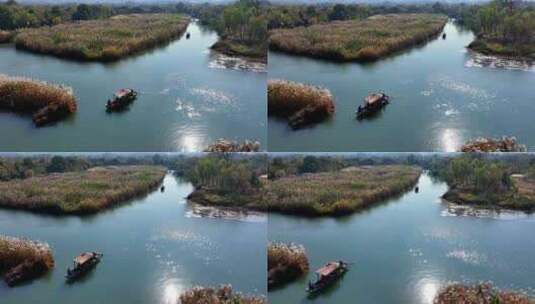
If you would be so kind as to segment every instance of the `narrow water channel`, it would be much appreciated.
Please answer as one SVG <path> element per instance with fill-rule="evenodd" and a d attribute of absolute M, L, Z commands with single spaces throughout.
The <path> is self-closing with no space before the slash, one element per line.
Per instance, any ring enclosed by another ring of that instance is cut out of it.
<path fill-rule="evenodd" d="M 186 289 L 196 285 L 207 285 L 232 284 L 235 290 L 250 294 L 266 294 L 266 262 L 265 255 L 266 233 L 266 215 L 231 217 L 227 214 L 217 218 L 200 215 L 183 199 L 192 191 L 192 186 L 169 174 L 164 179 L 165 192 L 156 191 L 143 198 L 136 199 L 127 204 L 91 217 L 58 217 L 34 214 L 18 211 L 0 210 L 0 232 L 9 236 L 24 237 L 49 243 L 53 250 L 56 264 L 52 274 L 21 287 L 9 288 L 0 281 L 1 303 L 175 303 L 179 294 Z M 103 260 L 92 273 L 83 279 L 71 285 L 65 283 L 64 275 L 74 256 L 85 251 L 98 251 L 104 253 Z"/>
<path fill-rule="evenodd" d="M 185 37 L 146 53 L 111 64 L 75 62 L 16 50 L 11 44 L 0 45 L 0 74 L 28 77 L 72 87 L 78 101 L 78 113 L 69 119 L 48 127 L 35 128 L 30 117 L 24 117 L 8 112 L 0 112 L 0 130 L 10 130 L 0 137 L 0 151 L 100 151 L 200 151 L 220 137 L 242 141 L 246 139 L 257 140 L 266 146 L 266 74 L 258 64 L 250 65 L 243 61 L 211 53 L 209 47 L 218 40 L 217 34 L 194 22 L 189 25 L 190 39 Z M 106 114 L 105 103 L 114 91 L 121 88 L 133 88 L 139 92 L 139 97 L 127 112 Z"/>
<path fill-rule="evenodd" d="M 474 34 L 450 22 L 445 27 L 447 39 L 438 38 L 425 44 L 376 62 L 367 64 L 351 63 L 336 63 L 273 52 L 269 53 L 269 79 L 278 78 L 318 85 L 330 89 L 335 99 L 336 113 L 332 119 L 309 128 L 293 132 L 285 122 L 271 117 L 268 123 L 269 151 L 382 151 L 386 152 L 413 151 L 456 151 L 463 143 L 472 138 L 481 136 L 488 137 L 515 136 L 531 150 L 535 150 L 535 124 L 531 123 L 535 107 L 535 68 L 515 62 L 507 62 L 473 54 L 465 48 L 474 38 Z M 392 102 L 373 119 L 356 121 L 354 112 L 367 94 L 383 91 L 392 97 Z"/>
<path fill-rule="evenodd" d="M 532 236 L 535 226 L 535 217 L 518 214 L 498 215 L 464 216 L 459 212 L 452 212 L 439 197 L 448 189 L 444 183 L 434 181 L 427 175 L 423 175 L 419 182 L 419 194 L 411 192 L 366 211 L 338 219 L 329 218 L 311 219 L 282 215 L 269 214 L 268 239 L 276 241 L 294 242 L 305 245 L 309 257 L 311 272 L 308 277 L 269 293 L 270 303 L 374 303 L 431 304 L 436 293 L 449 282 L 475 283 L 490 280 L 500 288 L 519 290 L 535 295 L 535 284 L 533 277 L 535 266 L 531 259 L 535 254 L 535 240 Z M 316 298 L 308 298 L 305 290 L 308 280 L 313 278 L 313 271 L 329 261 L 342 259 L 353 263 L 348 273 L 331 289 Z"/>

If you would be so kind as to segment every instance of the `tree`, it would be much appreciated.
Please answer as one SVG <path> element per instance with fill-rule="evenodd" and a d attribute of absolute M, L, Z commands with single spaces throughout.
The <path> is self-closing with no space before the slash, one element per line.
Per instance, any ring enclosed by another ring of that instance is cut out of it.
<path fill-rule="evenodd" d="M 47 172 L 52 173 L 61 172 L 65 172 L 67 165 L 64 157 L 58 156 L 54 156 L 51 160 L 51 161 L 48 167 L 47 168 Z"/>

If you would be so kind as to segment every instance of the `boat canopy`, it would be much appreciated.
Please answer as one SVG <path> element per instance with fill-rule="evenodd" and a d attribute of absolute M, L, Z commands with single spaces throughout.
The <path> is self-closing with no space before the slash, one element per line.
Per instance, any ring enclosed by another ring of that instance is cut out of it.
<path fill-rule="evenodd" d="M 82 265 L 86 263 L 94 257 L 94 253 L 90 252 L 85 252 L 75 258 L 74 261 L 77 265 Z"/>
<path fill-rule="evenodd" d="M 130 89 L 123 88 L 125 89 L 121 89 L 115 92 L 114 95 L 118 98 L 122 98 L 126 96 L 132 92 L 132 90 Z"/>
<path fill-rule="evenodd" d="M 374 93 L 376 94 L 371 94 L 366 97 L 365 100 L 365 104 L 370 105 L 372 105 L 379 102 L 384 98 L 384 94 L 380 93 Z"/>
<path fill-rule="evenodd" d="M 326 265 L 319 269 L 315 271 L 315 273 L 321 276 L 328 276 L 334 272 L 340 267 L 340 263 L 338 262 L 330 262 L 326 264 Z"/>

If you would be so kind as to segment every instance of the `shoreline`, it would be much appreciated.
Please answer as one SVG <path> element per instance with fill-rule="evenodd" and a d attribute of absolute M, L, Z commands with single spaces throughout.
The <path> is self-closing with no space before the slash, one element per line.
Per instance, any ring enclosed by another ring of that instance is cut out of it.
<path fill-rule="evenodd" d="M 525 62 L 531 65 L 535 65 L 535 54 L 531 56 L 527 55 L 514 54 L 509 51 L 500 52 L 496 50 L 489 47 L 489 41 L 483 38 L 477 38 L 476 36 L 475 40 L 470 43 L 467 47 L 467 49 L 478 54 L 494 57 L 498 59 Z M 499 43 L 495 43 L 503 48 L 507 48 L 509 46 Z"/>
<path fill-rule="evenodd" d="M 250 62 L 267 64 L 267 47 L 265 51 L 255 49 L 255 46 L 251 46 L 220 37 L 218 41 L 211 46 L 210 45 L 210 50 L 232 57 L 237 57 Z"/>

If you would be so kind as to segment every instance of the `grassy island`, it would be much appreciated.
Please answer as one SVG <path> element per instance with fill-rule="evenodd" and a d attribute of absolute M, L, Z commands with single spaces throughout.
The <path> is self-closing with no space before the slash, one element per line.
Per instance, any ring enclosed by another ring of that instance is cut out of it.
<path fill-rule="evenodd" d="M 251 163 L 245 160 L 233 160 L 215 156 L 200 158 L 192 167 L 186 170 L 185 177 L 195 186 L 195 190 L 188 196 L 188 201 L 207 206 L 235 207 L 259 210 L 264 210 L 265 208 L 262 203 L 262 185 L 259 179 L 258 172 L 252 167 Z"/>
<path fill-rule="evenodd" d="M 0 274 L 3 275 L 6 282 L 9 286 L 14 286 L 20 283 L 31 280 L 43 275 L 54 267 L 54 261 L 50 247 L 46 244 L 36 242 L 24 239 L 13 238 L 0 235 Z"/>
<path fill-rule="evenodd" d="M 288 120 L 289 124 L 292 128 L 297 129 L 312 124 L 320 122 L 333 115 L 335 108 L 333 97 L 329 90 L 304 84 L 281 80 L 270 80 L 268 83 L 268 114 L 275 116 L 282 117 Z"/>
<path fill-rule="evenodd" d="M 306 27 L 298 27 L 291 29 L 277 29 L 270 31 L 269 40 L 270 49 L 300 55 L 339 61 L 370 61 L 377 60 L 393 53 L 424 42 L 440 34 L 447 21 L 447 17 L 442 15 L 428 14 L 387 14 L 372 16 L 363 20 L 338 21 L 316 24 Z"/>
<path fill-rule="evenodd" d="M 77 106 L 76 101 L 71 88 L 47 83 L 45 82 L 19 77 L 10 77 L 0 74 L 0 109 L 5 109 L 21 113 L 28 113 L 33 115 L 33 120 L 36 125 L 40 126 L 63 119 L 77 111 Z"/>
<path fill-rule="evenodd" d="M 260 62 L 267 63 L 267 47 L 265 44 L 258 42 L 245 42 L 232 39 L 221 39 L 213 45 L 211 47 L 212 50 L 231 56 L 236 57 L 244 57 L 252 61 L 256 61 Z"/>
<path fill-rule="evenodd" d="M 15 39 L 15 43 L 17 48 L 44 54 L 48 54 L 60 57 L 88 61 L 111 61 L 118 60 L 124 57 L 150 49 L 179 37 L 184 33 L 190 21 L 188 17 L 176 14 L 133 14 L 129 15 L 119 15 L 106 19 L 83 21 L 61 24 L 50 27 L 30 28 L 20 30 Z"/>
<path fill-rule="evenodd" d="M 309 272 L 309 264 L 304 247 L 299 245 L 282 243 L 270 243 L 268 246 L 268 289 L 272 289 L 283 285 L 283 284 L 291 282 L 304 275 Z"/>
<path fill-rule="evenodd" d="M 503 304 L 534 304 L 535 300 L 518 293 L 500 291 L 496 289 L 491 285 L 486 283 L 470 286 L 459 284 L 455 284 L 448 286 L 439 292 L 433 303 L 436 304 L 454 304 L 458 303 L 469 304 L 492 303 Z"/>
<path fill-rule="evenodd" d="M 496 161 L 481 159 L 474 157 L 467 156 L 453 159 L 442 175 L 451 188 L 442 197 L 449 202 L 462 205 L 470 205 L 475 207 L 495 209 L 507 209 L 531 212 L 535 211 L 535 174 L 531 170 L 525 174 L 511 174 L 511 168 L 504 164 Z"/>
<path fill-rule="evenodd" d="M 196 287 L 187 291 L 180 295 L 178 304 L 197 304 L 201 303 L 206 304 L 266 304 L 267 302 L 263 297 L 245 296 L 238 293 L 234 293 L 231 286 L 227 285 L 218 288 L 202 287 Z"/>
<path fill-rule="evenodd" d="M 95 213 L 117 205 L 137 196 L 146 194 L 158 187 L 166 173 L 165 168 L 154 166 L 129 166 L 113 167 L 95 167 L 85 171 L 62 173 L 57 173 L 23 179 L 16 179 L 0 183 L 0 207 L 20 209 L 37 212 L 60 214 L 84 214 Z"/>
<path fill-rule="evenodd" d="M 283 177 L 268 183 L 264 199 L 270 211 L 314 216 L 345 215 L 363 209 L 409 190 L 416 185 L 422 170 L 418 167 L 399 165 L 379 165 L 377 166 L 369 166 L 349 167 L 339 171 L 329 172 L 313 173 Z"/>

